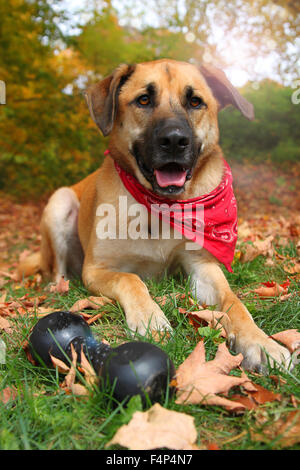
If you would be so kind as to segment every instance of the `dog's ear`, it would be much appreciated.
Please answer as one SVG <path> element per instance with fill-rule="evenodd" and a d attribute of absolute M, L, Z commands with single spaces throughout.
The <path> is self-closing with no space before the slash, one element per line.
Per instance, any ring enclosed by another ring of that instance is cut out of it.
<path fill-rule="evenodd" d="M 236 108 L 249 120 L 254 120 L 254 109 L 253 105 L 244 98 L 230 82 L 222 70 L 213 66 L 209 64 L 202 64 L 200 67 L 200 71 L 214 95 L 220 105 L 220 110 L 228 105 L 232 105 Z"/>
<path fill-rule="evenodd" d="M 118 96 L 122 87 L 134 70 L 134 66 L 132 65 L 122 64 L 109 76 L 87 89 L 84 94 L 93 120 L 102 132 L 105 137 L 111 132 L 116 117 L 118 101 Z"/>

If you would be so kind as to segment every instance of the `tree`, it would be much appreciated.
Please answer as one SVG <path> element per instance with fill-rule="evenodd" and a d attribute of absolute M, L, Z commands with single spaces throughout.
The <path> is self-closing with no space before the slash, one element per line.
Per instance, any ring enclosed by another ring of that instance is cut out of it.
<path fill-rule="evenodd" d="M 69 184 L 71 174 L 74 180 L 82 178 L 89 171 L 97 167 L 102 158 L 101 142 L 97 152 L 96 139 L 99 146 L 98 134 L 94 128 L 90 132 L 86 131 L 91 124 L 86 104 L 76 80 L 85 71 L 78 55 L 69 49 L 65 50 L 67 43 L 57 24 L 64 19 L 63 14 L 55 12 L 47 0 L 12 0 L 0 3 L 0 78 L 5 81 L 7 90 L 6 105 L 0 107 L 0 187 L 7 189 L 11 192 L 28 197 L 52 190 L 58 185 Z"/>
<path fill-rule="evenodd" d="M 143 4 L 140 0 L 126 0 L 127 9 L 123 5 L 119 7 L 121 17 L 129 23 L 140 24 L 141 29 L 151 25 L 157 29 L 164 28 L 171 32 L 182 33 L 187 39 L 187 43 L 192 40 L 198 49 L 197 57 L 207 61 L 211 61 L 225 68 L 236 66 L 248 72 L 253 80 L 258 80 L 266 78 L 266 71 L 261 72 L 266 61 L 272 62 L 273 70 L 273 76 L 277 75 L 282 82 L 289 83 L 298 77 L 299 71 L 298 61 L 300 49 L 300 10 L 299 3 L 288 0 L 214 0 L 183 0 L 179 2 L 175 0 L 148 0 L 147 5 Z M 187 60 L 196 56 L 188 56 L 189 46 L 186 53 Z"/>

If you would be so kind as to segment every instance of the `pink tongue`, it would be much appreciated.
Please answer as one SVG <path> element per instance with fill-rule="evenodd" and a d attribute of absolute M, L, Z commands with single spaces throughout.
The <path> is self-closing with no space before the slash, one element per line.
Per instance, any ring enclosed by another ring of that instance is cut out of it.
<path fill-rule="evenodd" d="M 183 171 L 177 170 L 178 171 L 164 170 L 155 170 L 155 174 L 157 182 L 160 187 L 165 187 L 173 185 L 175 186 L 179 186 L 179 187 L 183 186 L 186 180 L 187 171 Z"/>

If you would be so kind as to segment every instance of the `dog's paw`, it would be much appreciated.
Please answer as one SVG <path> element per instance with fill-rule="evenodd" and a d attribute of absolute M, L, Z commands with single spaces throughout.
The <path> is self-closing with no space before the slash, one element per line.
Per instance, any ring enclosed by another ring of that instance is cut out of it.
<path fill-rule="evenodd" d="M 235 351 L 242 354 L 244 358 L 241 364 L 245 369 L 265 374 L 268 372 L 268 365 L 271 367 L 282 367 L 285 369 L 292 369 L 293 367 L 291 354 L 287 349 L 270 338 L 261 330 L 257 327 L 256 327 L 248 331 L 240 331 L 236 333 L 230 333 L 228 337 L 229 339 L 229 347 Z"/>
<path fill-rule="evenodd" d="M 170 334 L 172 328 L 169 322 L 160 308 L 154 301 L 150 306 L 138 309 L 139 310 L 135 312 L 131 312 L 126 314 L 127 320 L 127 324 L 130 330 L 133 334 L 137 333 L 143 336 L 151 335 L 156 340 L 160 340 L 166 334 Z"/>

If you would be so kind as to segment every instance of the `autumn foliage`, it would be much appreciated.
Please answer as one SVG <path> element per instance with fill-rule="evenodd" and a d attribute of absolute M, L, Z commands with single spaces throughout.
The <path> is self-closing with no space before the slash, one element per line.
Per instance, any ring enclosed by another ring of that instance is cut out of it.
<path fill-rule="evenodd" d="M 123 26 L 117 13 L 107 1 L 107 7 L 90 12 L 89 19 L 77 28 L 76 34 L 69 32 L 64 25 L 67 20 L 65 13 L 46 0 L 12 0 L 1 3 L 0 10 L 1 23 L 0 36 L 0 79 L 4 81 L 7 89 L 6 104 L 0 107 L 0 190 L 27 199 L 51 193 L 55 188 L 72 183 L 83 178 L 101 164 L 107 143 L 90 118 L 82 91 L 90 84 L 109 74 L 120 63 L 132 63 L 164 57 L 201 62 L 208 51 L 203 42 L 210 35 L 210 24 L 201 22 L 201 43 L 185 41 L 185 31 L 190 27 L 196 32 L 197 9 L 205 9 L 205 2 L 189 2 L 191 11 L 185 18 L 185 24 L 181 24 L 175 14 L 168 27 L 142 27 L 138 29 Z M 252 161 L 299 162 L 299 114 L 297 106 L 291 103 L 292 89 L 265 79 L 254 90 L 250 82 L 242 91 L 255 106 L 256 120 L 251 123 L 242 119 L 237 112 L 227 110 L 220 115 L 221 133 L 221 143 L 229 159 L 247 159 Z"/>

